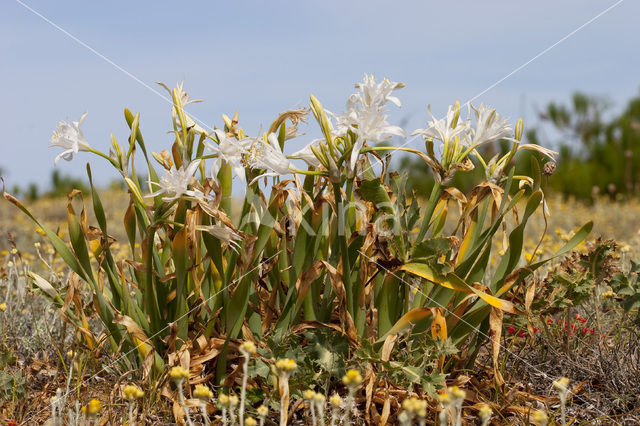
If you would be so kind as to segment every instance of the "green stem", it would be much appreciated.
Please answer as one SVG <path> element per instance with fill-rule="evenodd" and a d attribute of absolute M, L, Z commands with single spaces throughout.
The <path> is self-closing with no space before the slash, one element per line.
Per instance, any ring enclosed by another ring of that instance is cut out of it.
<path fill-rule="evenodd" d="M 349 259 L 348 246 L 346 231 L 346 219 L 344 209 L 344 204 L 342 198 L 340 185 L 334 182 L 333 187 L 334 197 L 336 202 L 338 226 L 338 238 L 340 245 L 340 249 L 342 260 L 342 276 L 346 295 L 348 312 L 353 315 L 354 310 L 353 299 L 353 292 L 351 280 L 351 264 Z"/>
<path fill-rule="evenodd" d="M 429 228 L 430 222 L 438 200 L 443 191 L 443 189 L 441 185 L 435 182 L 429 199 L 420 230 L 415 240 L 415 243 L 420 243 L 424 238 Z"/>
<path fill-rule="evenodd" d="M 116 169 L 121 170 L 120 165 L 117 161 L 105 154 L 92 148 L 89 148 L 89 152 L 91 152 L 108 160 Z"/>

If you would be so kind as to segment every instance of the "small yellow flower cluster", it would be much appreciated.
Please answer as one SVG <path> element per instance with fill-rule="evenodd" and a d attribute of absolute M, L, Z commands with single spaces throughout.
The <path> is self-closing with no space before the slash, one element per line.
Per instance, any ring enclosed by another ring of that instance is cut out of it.
<path fill-rule="evenodd" d="M 5 312 L 5 311 L 7 307 L 7 306 L 6 302 L 2 302 L 1 304 L 0 302 L 0 310 L 1 312 Z"/>
<path fill-rule="evenodd" d="M 447 393 L 443 393 L 438 395 L 438 399 L 440 403 L 444 406 L 448 406 L 451 402 L 451 398 L 449 394 Z"/>
<path fill-rule="evenodd" d="M 428 405 L 426 400 L 422 400 L 415 397 L 405 399 L 402 403 L 403 410 L 413 415 L 423 419 L 427 417 L 427 409 Z"/>
<path fill-rule="evenodd" d="M 134 385 L 128 385 L 126 386 L 125 386 L 122 393 L 125 400 L 132 402 L 143 397 L 144 393 L 138 386 Z"/>
<path fill-rule="evenodd" d="M 311 403 L 314 403 L 318 405 L 324 405 L 325 399 L 326 399 L 324 395 L 315 391 L 311 389 L 308 389 L 303 392 L 303 397 Z"/>
<path fill-rule="evenodd" d="M 266 417 L 268 414 L 268 408 L 264 405 L 260 405 L 256 410 L 258 415 L 262 418 Z"/>
<path fill-rule="evenodd" d="M 249 341 L 245 341 L 239 346 L 239 350 L 243 355 L 248 356 L 256 354 L 257 350 L 256 346 L 253 342 Z"/>
<path fill-rule="evenodd" d="M 247 417 L 244 421 L 245 426 L 255 426 L 257 425 L 257 421 L 252 417 Z"/>
<path fill-rule="evenodd" d="M 603 292 L 601 295 L 602 298 L 613 298 L 617 296 L 617 295 L 614 291 L 610 290 Z"/>
<path fill-rule="evenodd" d="M 220 394 L 217 401 L 219 406 L 226 408 L 233 408 L 238 405 L 239 401 L 238 397 L 236 395 L 232 395 Z"/>
<path fill-rule="evenodd" d="M 336 393 L 334 393 L 329 399 L 329 401 L 332 406 L 336 408 L 340 408 L 341 407 L 343 403 L 343 399 Z"/>
<path fill-rule="evenodd" d="M 169 374 L 169 375 L 173 381 L 179 382 L 186 379 L 189 379 L 190 375 L 189 371 L 181 366 L 177 366 L 170 369 Z"/>
<path fill-rule="evenodd" d="M 198 384 L 195 388 L 193 392 L 193 396 L 198 399 L 205 402 L 208 401 L 213 398 L 213 393 L 206 385 Z"/>
<path fill-rule="evenodd" d="M 553 382 L 553 387 L 560 393 L 566 393 L 568 390 L 568 386 L 570 382 L 569 378 L 563 377 L 559 379 L 558 379 Z"/>
<path fill-rule="evenodd" d="M 278 371 L 285 372 L 291 372 L 297 369 L 297 365 L 295 361 L 292 359 L 284 358 L 286 359 L 281 359 L 277 361 L 276 360 L 275 366 Z"/>
<path fill-rule="evenodd" d="M 545 412 L 544 412 L 540 410 L 537 410 L 532 413 L 531 420 L 538 426 L 546 426 L 548 423 L 548 417 Z"/>
<path fill-rule="evenodd" d="M 463 402 L 466 396 L 466 392 L 456 386 L 452 386 L 449 391 L 452 399 L 452 401 L 454 404 Z"/>
<path fill-rule="evenodd" d="M 479 409 L 478 413 L 480 418 L 483 423 L 483 424 L 487 424 L 493 413 L 490 407 L 486 404 L 482 404 Z"/>
<path fill-rule="evenodd" d="M 90 400 L 87 406 L 83 406 L 81 410 L 84 413 L 89 417 L 92 418 L 96 416 L 100 412 L 102 408 L 101 401 L 95 398 Z"/>
<path fill-rule="evenodd" d="M 356 388 L 362 383 L 363 379 L 359 371 L 354 369 L 350 369 L 345 374 L 342 379 L 343 384 L 348 387 L 352 388 Z"/>

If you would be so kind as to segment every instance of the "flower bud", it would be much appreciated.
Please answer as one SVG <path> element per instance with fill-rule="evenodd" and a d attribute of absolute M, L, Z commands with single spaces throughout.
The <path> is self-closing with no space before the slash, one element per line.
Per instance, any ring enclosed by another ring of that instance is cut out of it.
<path fill-rule="evenodd" d="M 520 117 L 516 123 L 514 131 L 514 138 L 519 141 L 523 140 L 522 139 L 523 133 L 523 121 Z"/>

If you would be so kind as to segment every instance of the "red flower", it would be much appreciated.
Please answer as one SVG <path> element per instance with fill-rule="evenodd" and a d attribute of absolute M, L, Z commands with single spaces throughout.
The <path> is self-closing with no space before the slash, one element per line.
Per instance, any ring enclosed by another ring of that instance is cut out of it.
<path fill-rule="evenodd" d="M 576 313 L 574 316 L 575 319 L 579 319 L 580 317 L 580 315 Z"/>
<path fill-rule="evenodd" d="M 518 333 L 518 337 L 521 338 L 525 336 L 525 334 L 523 330 L 520 330 Z"/>
<path fill-rule="evenodd" d="M 508 331 L 509 334 L 512 335 L 515 333 L 515 328 L 513 326 L 509 326 Z"/>
<path fill-rule="evenodd" d="M 578 318 L 578 320 L 582 323 L 586 323 L 587 319 L 585 318 Z"/>
<path fill-rule="evenodd" d="M 589 329 L 586 327 L 585 326 L 582 330 L 582 334 L 584 335 L 588 333 Z"/>
<path fill-rule="evenodd" d="M 538 328 L 537 327 L 533 327 L 533 329 L 534 333 L 538 332 Z"/>
<path fill-rule="evenodd" d="M 576 327 L 574 323 L 571 323 L 571 328 L 573 329 L 577 328 Z"/>
<path fill-rule="evenodd" d="M 593 327 L 590 331 L 590 332 L 593 336 L 594 333 L 594 331 Z"/>
<path fill-rule="evenodd" d="M 553 319 L 549 318 L 548 317 L 547 322 L 548 324 L 552 324 L 554 323 Z"/>

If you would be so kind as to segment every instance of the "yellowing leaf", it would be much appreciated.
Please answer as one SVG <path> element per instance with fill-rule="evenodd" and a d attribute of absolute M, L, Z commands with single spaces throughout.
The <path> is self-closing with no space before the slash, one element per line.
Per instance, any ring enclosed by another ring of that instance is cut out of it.
<path fill-rule="evenodd" d="M 427 264 L 421 263 L 408 263 L 399 268 L 419 276 L 444 287 L 466 293 L 472 293 L 478 296 L 486 303 L 503 311 L 516 314 L 521 313 L 512 303 L 506 300 L 498 298 L 475 288 L 469 285 L 453 273 L 448 274 L 444 277 L 436 273 Z"/>

